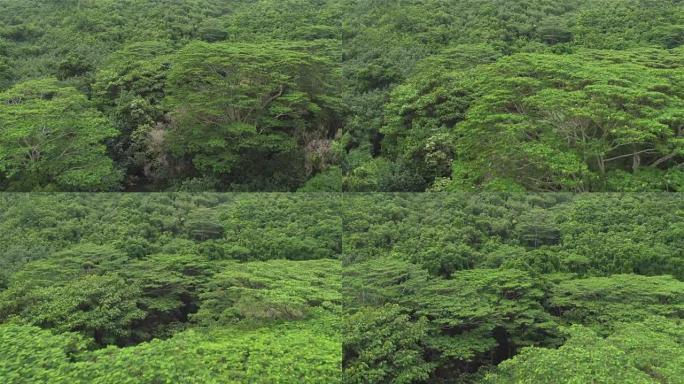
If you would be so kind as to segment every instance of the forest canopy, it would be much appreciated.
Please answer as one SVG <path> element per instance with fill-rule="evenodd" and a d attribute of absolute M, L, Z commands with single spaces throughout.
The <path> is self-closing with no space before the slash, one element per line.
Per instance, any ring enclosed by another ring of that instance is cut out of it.
<path fill-rule="evenodd" d="M 575 191 L 684 191 L 683 148 L 684 84 L 682 80 L 684 55 L 684 4 L 680 1 L 624 0 L 577 0 L 565 1 L 525 0 L 487 1 L 465 0 L 359 1 L 343 26 L 345 91 L 350 113 L 342 143 L 347 150 L 342 162 L 345 191 Z"/>
<path fill-rule="evenodd" d="M 411 192 L 434 191 L 628 192 L 684 190 L 684 68 L 684 3 L 676 0 L 500 0 L 483 2 L 478 0 L 292 0 L 94 1 L 0 0 L 0 131 L 6 139 L 0 143 L 0 190 L 21 191 L 288 191 Z M 70 104 L 62 98 L 27 104 L 16 102 L 16 95 L 32 87 L 58 87 L 69 94 Z M 82 150 L 71 162 L 57 156 L 46 145 L 71 153 L 70 143 Z M 66 142 L 36 136 L 61 137 L 72 117 L 83 121 L 68 130 L 75 140 Z M 85 158 L 93 161 L 92 171 L 81 171 L 78 164 Z M 52 117 L 43 122 L 22 118 L 26 115 Z M 50 161 L 50 168 L 35 165 Z"/>
<path fill-rule="evenodd" d="M 684 194 L 684 140 L 684 0 L 0 0 L 0 384 L 180 383 L 509 384 L 682 384 L 684 373 Z"/>
<path fill-rule="evenodd" d="M 339 320 L 341 313 L 341 226 L 338 201 L 332 195 L 161 194 L 1 194 L 0 199 L 0 226 L 4 234 L 0 240 L 0 379 L 6 383 L 148 383 L 171 382 L 198 383 L 329 383 L 338 380 L 341 366 Z"/>
<path fill-rule="evenodd" d="M 564 383 L 591 380 L 601 383 L 678 383 L 684 356 L 681 333 L 684 299 L 684 201 L 680 194 L 527 194 L 505 193 L 455 194 L 244 194 L 170 193 L 162 194 L 0 194 L 0 286 L 0 377 L 11 383 L 173 382 L 432 383 L 516 383 L 522 381 Z"/>
<path fill-rule="evenodd" d="M 682 336 L 684 293 L 684 201 L 680 194 L 489 194 L 358 194 L 346 196 L 343 206 L 343 383 L 351 383 L 607 383 L 680 383 L 683 376 L 684 348 Z"/>
<path fill-rule="evenodd" d="M 140 0 L 118 1 L 34 1 L 2 0 L 0 16 L 0 147 L 0 189 L 14 191 L 295 191 L 301 188 L 320 191 L 341 191 L 338 161 L 340 154 L 335 142 L 343 127 L 343 109 L 340 97 L 341 75 L 340 67 L 339 8 L 338 2 L 322 0 L 255 1 L 247 0 L 197 0 L 186 2 Z"/>

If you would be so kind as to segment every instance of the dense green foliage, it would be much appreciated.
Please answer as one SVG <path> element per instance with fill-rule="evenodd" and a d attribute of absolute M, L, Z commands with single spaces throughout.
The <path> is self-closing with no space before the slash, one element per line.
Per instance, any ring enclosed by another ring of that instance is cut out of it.
<path fill-rule="evenodd" d="M 344 197 L 343 216 L 343 293 L 345 314 L 343 328 L 343 382 L 356 383 L 681 383 L 684 348 L 681 331 L 684 319 L 684 201 L 679 194 L 599 194 L 595 195 L 537 194 L 355 194 Z"/>
<path fill-rule="evenodd" d="M 306 177 L 306 168 L 324 164 L 304 164 L 304 161 L 326 161 L 322 159 L 307 158 L 298 144 L 298 140 L 325 137 L 335 122 L 336 101 L 333 96 L 336 89 L 328 83 L 335 78 L 331 72 L 333 65 L 323 57 L 312 56 L 313 47 L 280 46 L 275 44 L 247 45 L 208 43 L 191 43 L 180 51 L 168 78 L 167 103 L 170 109 L 171 127 L 167 136 L 170 152 L 178 157 L 191 157 L 193 167 L 204 175 L 216 178 L 225 177 L 229 180 L 251 182 L 257 190 L 282 188 L 295 189 Z M 279 179 L 262 182 L 267 184 L 259 185 L 253 175 L 281 175 Z M 295 174 L 288 174 L 283 164 L 290 164 Z"/>
<path fill-rule="evenodd" d="M 684 197 L 670 192 L 684 192 L 684 0 L 0 0 L 0 192 L 0 284 L 0 383 L 171 383 L 622 384 L 683 384 L 684 371 Z M 62 193 L 124 191 L 162 194 Z M 432 192 L 424 194 L 368 194 L 364 192 Z"/>
<path fill-rule="evenodd" d="M 235 382 L 280 383 L 527 383 L 679 383 L 684 352 L 681 330 L 684 324 L 684 200 L 680 194 L 197 194 L 0 194 L 0 323 L 0 378 L 9 383 L 172 382 L 211 383 Z"/>
<path fill-rule="evenodd" d="M 343 163 L 345 189 L 351 191 L 502 191 L 684 191 L 684 172 L 681 166 L 684 156 L 684 67 L 684 3 L 677 0 L 581 0 L 559 1 L 537 0 L 430 0 L 384 1 L 357 1 L 343 24 L 345 94 L 350 113 L 342 143 L 347 150 Z"/>
<path fill-rule="evenodd" d="M 336 1 L 318 0 L 195 0 L 191 1 L 115 0 L 103 1 L 81 0 L 1 0 L 0 5 L 0 115 L 0 189 L 22 191 L 46 190 L 69 191 L 132 190 L 257 191 L 294 191 L 301 187 L 312 189 L 305 181 L 326 174 L 340 155 L 334 141 L 342 126 L 339 16 L 341 7 Z M 314 184 L 316 190 L 341 190 L 340 179 L 323 178 Z"/>
<path fill-rule="evenodd" d="M 0 141 L 0 186 L 10 190 L 106 190 L 117 184 L 120 178 L 106 154 L 106 149 L 102 142 L 116 134 L 102 114 L 92 107 L 87 99 L 74 88 L 61 86 L 55 80 L 36 80 L 22 83 L 0 95 L 0 119 L 2 134 Z"/>
<path fill-rule="evenodd" d="M 678 0 L 501 0 L 491 1 L 469 0 L 195 0 L 191 1 L 115 0 L 1 0 L 0 23 L 0 132 L 9 139 L 0 143 L 0 186 L 1 190 L 254 191 L 684 191 L 684 3 Z M 19 102 L 15 96 L 26 89 L 59 88 L 69 99 Z M 69 152 L 74 145 L 83 150 L 69 162 L 39 147 L 48 145 Z M 75 140 L 43 142 L 67 129 Z M 84 158 L 96 162 L 90 173 L 77 168 Z M 27 115 L 52 116 L 48 121 L 22 118 Z M 69 122 L 72 117 L 83 118 L 75 128 Z M 50 161 L 52 169 L 34 164 Z"/>
<path fill-rule="evenodd" d="M 525 348 L 518 356 L 501 364 L 495 372 L 486 376 L 484 383 L 515 383 L 519 382 L 574 383 L 590 382 L 613 383 L 679 383 L 684 375 L 684 348 L 681 342 L 682 334 L 681 323 L 664 322 L 660 319 L 655 319 L 649 322 L 623 325 L 613 334 L 607 338 L 598 337 L 594 332 L 580 326 L 575 326 L 569 329 L 569 339 L 563 346 L 555 350 L 540 348 Z"/>
<path fill-rule="evenodd" d="M 4 383 L 154 383 L 164 382 L 219 383 L 261 382 L 266 383 L 326 383 L 339 381 L 340 363 L 341 270 L 338 256 L 341 250 L 340 205 L 335 195 L 225 194 L 5 194 L 0 196 L 0 225 L 4 234 L 0 241 L 0 342 L 0 380 Z"/>

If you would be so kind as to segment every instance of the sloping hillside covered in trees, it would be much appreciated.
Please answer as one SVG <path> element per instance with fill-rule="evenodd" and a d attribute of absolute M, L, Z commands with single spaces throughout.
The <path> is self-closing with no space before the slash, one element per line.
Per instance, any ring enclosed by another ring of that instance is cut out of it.
<path fill-rule="evenodd" d="M 7 383 L 246 383 L 327 383 L 339 381 L 341 360 L 339 326 L 341 319 L 340 264 L 341 238 L 338 201 L 331 195 L 313 195 L 109 194 L 5 195 L 0 195 L 0 335 L 0 381 Z"/>
<path fill-rule="evenodd" d="M 652 383 L 679 384 L 684 376 L 684 200 L 680 194 L 607 194 L 585 195 L 545 194 L 536 195 L 512 194 L 358 194 L 345 197 L 343 212 L 343 292 L 344 296 L 343 363 L 344 383 L 473 383 L 500 384 L 529 383 Z"/>

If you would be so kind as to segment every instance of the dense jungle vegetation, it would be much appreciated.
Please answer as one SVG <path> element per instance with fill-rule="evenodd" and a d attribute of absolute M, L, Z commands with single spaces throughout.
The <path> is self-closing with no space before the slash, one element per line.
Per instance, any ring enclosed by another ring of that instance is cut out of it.
<path fill-rule="evenodd" d="M 118 383 L 573 384 L 684 384 L 684 196 L 660 192 L 684 192 L 684 0 L 0 0 L 0 229 L 0 383 Z M 161 192 L 157 194 L 64 192 Z M 427 194 L 365 192 L 433 192 Z M 278 194 L 240 192 L 303 192 Z"/>
<path fill-rule="evenodd" d="M 0 311 L 0 383 L 113 383 L 324 383 L 339 382 L 341 363 L 341 269 L 339 260 L 341 241 L 339 203 L 333 195 L 284 194 L 0 194 Z"/>
<path fill-rule="evenodd" d="M 684 191 L 684 2 L 680 0 L 373 0 L 356 2 L 345 17 L 342 30 L 345 97 L 349 115 L 341 143 L 347 151 L 343 161 L 343 188 L 350 191 Z"/>
<path fill-rule="evenodd" d="M 436 191 L 684 191 L 684 3 L 679 0 L 190 0 L 0 0 L 0 189 L 17 191 Z"/>
<path fill-rule="evenodd" d="M 293 191 L 297 190 L 340 191 L 342 173 L 337 165 L 340 151 L 333 140 L 341 134 L 342 119 L 339 22 L 341 2 L 325 0 L 0 0 L 0 189 L 15 191 L 179 191 Z"/>
<path fill-rule="evenodd" d="M 0 194 L 0 375 L 2 383 L 336 383 L 406 383 L 503 384 L 526 383 L 679 384 L 684 374 L 684 202 L 681 194 L 222 194 L 200 193 L 134 194 L 4 194 Z"/>
<path fill-rule="evenodd" d="M 679 194 L 494 194 L 352 194 L 345 197 L 343 208 L 343 357 L 344 383 L 565 384 L 573 383 L 634 384 L 681 384 L 684 377 L 684 199 Z"/>

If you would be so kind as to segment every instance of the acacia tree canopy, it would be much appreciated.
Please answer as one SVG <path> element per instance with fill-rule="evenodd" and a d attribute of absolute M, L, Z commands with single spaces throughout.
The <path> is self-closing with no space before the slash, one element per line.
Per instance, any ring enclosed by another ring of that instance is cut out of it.
<path fill-rule="evenodd" d="M 170 73 L 167 100 L 172 120 L 167 140 L 172 153 L 178 156 L 191 156 L 194 167 L 201 173 L 218 178 L 244 171 L 254 158 L 262 158 L 268 163 L 268 158 L 275 156 L 281 161 L 292 155 L 303 164 L 304 155 L 299 144 L 313 137 L 325 137 L 335 115 L 333 72 L 329 60 L 307 51 L 306 47 L 278 44 L 235 44 L 198 42 L 190 44 L 177 54 Z M 284 174 L 265 176 L 298 179 L 304 175 L 287 173 L 303 169 L 283 169 L 271 163 L 269 172 Z"/>

